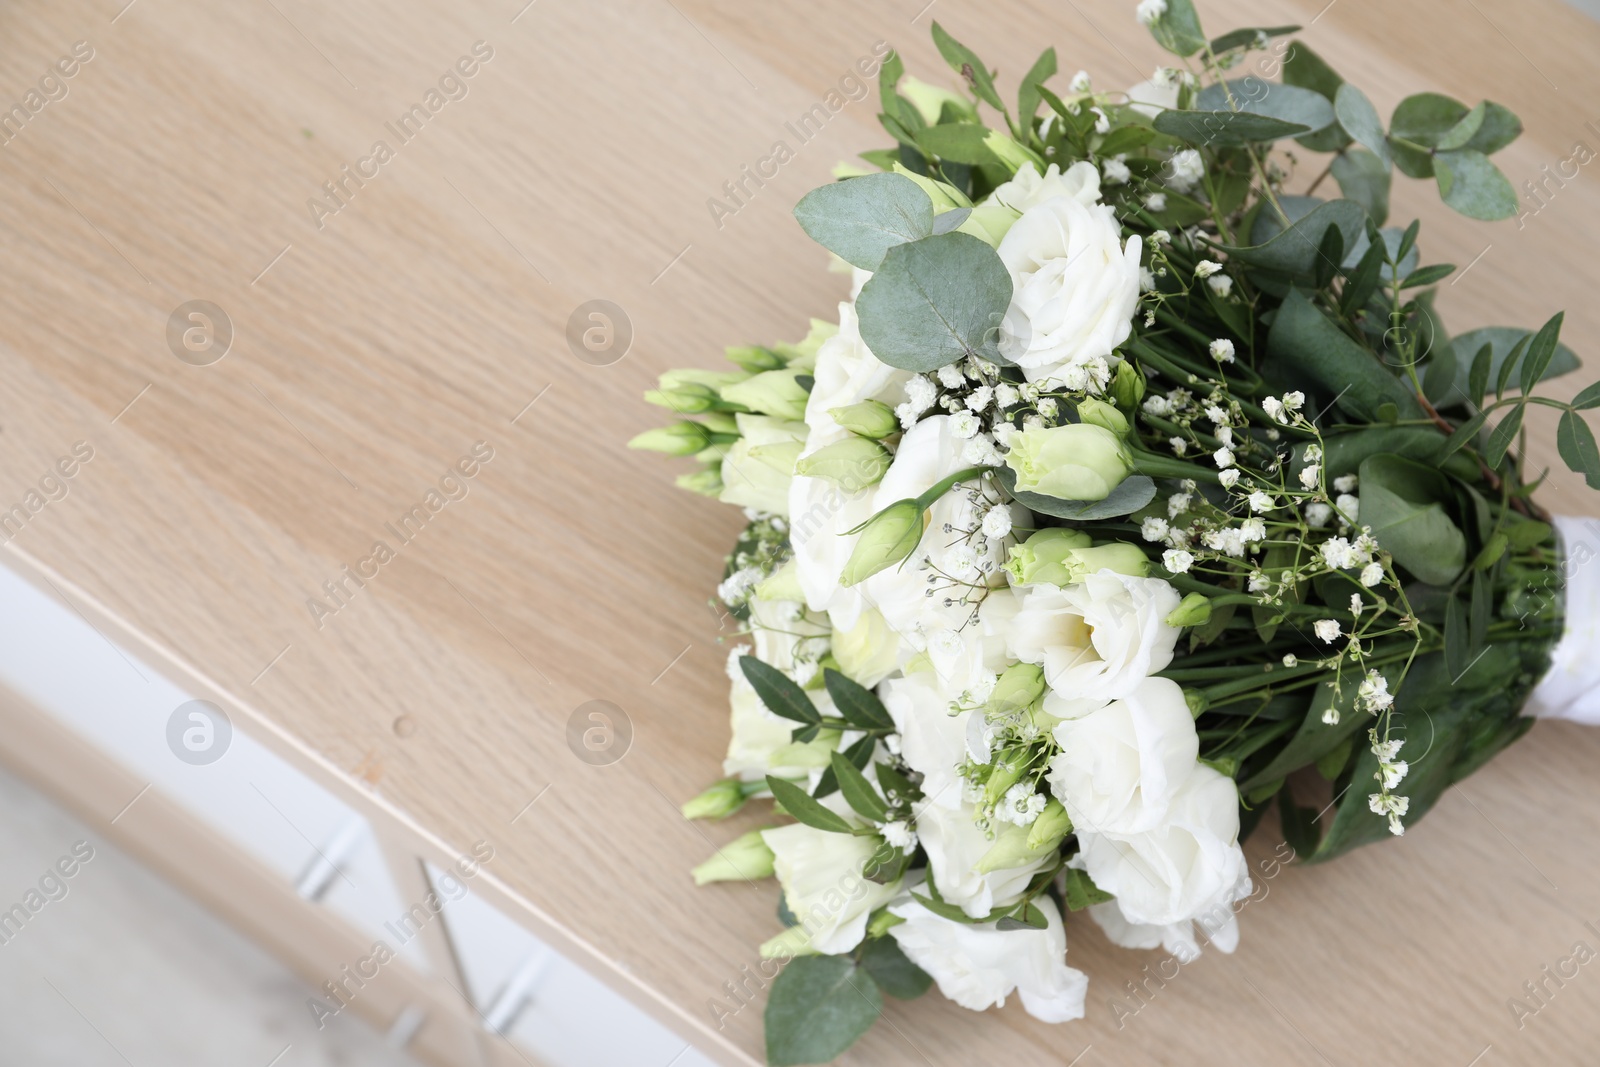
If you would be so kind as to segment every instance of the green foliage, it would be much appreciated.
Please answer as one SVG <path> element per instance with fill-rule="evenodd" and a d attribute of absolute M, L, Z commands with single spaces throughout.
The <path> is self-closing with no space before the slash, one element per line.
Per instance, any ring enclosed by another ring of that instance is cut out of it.
<path fill-rule="evenodd" d="M 862 337 L 879 359 L 892 366 L 915 371 L 930 371 L 971 355 L 998 361 L 996 336 L 1013 293 L 1010 275 L 991 246 L 965 233 L 955 232 L 926 237 L 890 248 L 879 269 L 861 290 L 857 304 Z"/>
<path fill-rule="evenodd" d="M 927 193 L 911 180 L 895 173 L 868 175 L 821 187 L 805 195 L 794 208 L 794 216 L 809 236 L 850 263 L 865 270 L 876 270 L 890 247 L 931 235 L 934 220 L 933 207 Z"/>
<path fill-rule="evenodd" d="M 870 973 L 845 956 L 808 955 L 791 959 L 771 985 L 764 1015 L 767 1062 L 774 1067 L 831 1062 L 872 1026 L 882 1009 L 882 992 Z"/>

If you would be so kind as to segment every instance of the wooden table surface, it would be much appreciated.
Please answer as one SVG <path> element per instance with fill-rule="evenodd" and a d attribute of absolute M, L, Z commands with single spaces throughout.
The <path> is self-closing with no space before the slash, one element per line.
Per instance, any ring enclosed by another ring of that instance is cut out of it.
<path fill-rule="evenodd" d="M 638 399 L 663 368 L 717 364 L 723 344 L 798 338 L 809 315 L 830 316 L 845 286 L 788 211 L 838 160 L 883 143 L 870 99 L 849 103 L 803 146 L 786 128 L 885 39 L 927 80 L 946 80 L 927 33 L 935 17 L 999 68 L 1007 87 L 1046 43 L 1108 88 L 1146 78 L 1160 56 L 1125 0 L 958 2 L 746 4 L 693 0 L 313 4 L 306 0 L 25 0 L 0 8 L 0 102 L 19 98 L 80 40 L 94 53 L 0 150 L 0 511 L 20 503 L 79 441 L 94 452 L 8 544 L 4 561 L 46 578 L 95 625 L 162 658 L 260 732 L 358 782 L 440 841 L 495 843 L 490 876 L 523 904 L 518 917 L 728 1064 L 760 1059 L 759 1004 L 714 1027 L 708 1007 L 776 929 L 773 885 L 693 888 L 686 870 L 756 819 L 686 824 L 676 806 L 717 775 L 726 733 L 725 626 L 707 605 L 739 513 L 671 488 L 673 465 L 622 446 L 663 414 Z M 1600 731 L 1547 723 L 1444 801 L 1408 836 L 1317 869 L 1284 869 L 1244 915 L 1241 950 L 1188 965 L 1133 1017 L 1111 1006 L 1154 955 L 1115 950 L 1082 916 L 1071 923 L 1069 961 L 1092 976 L 1088 1020 L 1046 1027 L 1012 1006 L 979 1017 L 936 997 L 895 1005 L 845 1063 L 1526 1064 L 1590 1062 L 1600 1029 L 1600 967 L 1581 969 L 1520 1027 L 1507 1002 L 1583 942 L 1600 949 Z M 1401 96 L 1425 89 L 1504 102 L 1524 118 L 1528 133 L 1498 159 L 1518 187 L 1600 139 L 1599 27 L 1556 0 L 1214 0 L 1201 10 L 1209 29 L 1314 21 L 1303 37 L 1388 111 Z M 1421 214 L 1428 259 L 1476 265 L 1440 294 L 1449 325 L 1529 324 L 1567 308 L 1566 340 L 1599 370 L 1593 253 L 1600 236 L 1598 181 L 1584 170 L 1523 223 L 1473 224 L 1440 208 L 1434 189 L 1403 182 L 1395 215 Z M 568 316 L 594 298 L 616 302 L 632 324 L 631 348 L 609 366 L 580 361 L 567 343 Z M 612 701 L 631 722 L 631 747 L 618 763 L 591 766 L 568 749 L 568 717 L 589 700 Z M 168 317 L 196 298 L 223 308 L 234 336 L 221 361 L 191 366 L 168 346 Z M 719 227 L 706 203 L 782 139 L 795 158 Z M 390 531 L 476 444 L 492 458 L 408 541 Z M 480 43 L 480 62 L 409 141 L 388 129 Z M 376 170 L 335 213 L 308 207 L 347 166 Z M 1559 511 L 1600 513 L 1562 468 L 1544 496 Z M 322 588 L 348 565 L 377 573 L 340 605 Z M 1537 424 L 1531 462 L 1553 463 L 1553 423 Z M 363 165 L 380 139 L 393 157 Z M 393 558 L 363 565 L 381 540 Z M 1250 850 L 1270 854 L 1270 828 Z"/>

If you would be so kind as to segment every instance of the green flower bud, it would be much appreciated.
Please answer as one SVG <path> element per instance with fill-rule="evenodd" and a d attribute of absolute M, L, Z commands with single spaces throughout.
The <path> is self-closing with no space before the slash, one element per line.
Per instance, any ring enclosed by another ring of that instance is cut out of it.
<path fill-rule="evenodd" d="M 701 423 L 690 421 L 681 421 L 672 425 L 648 430 L 632 438 L 627 444 L 627 448 L 654 451 L 675 456 L 692 455 L 707 448 L 711 440 L 709 432 Z"/>
<path fill-rule="evenodd" d="M 720 399 L 717 391 L 706 385 L 695 383 L 688 383 L 681 386 L 647 391 L 643 399 L 648 403 L 668 409 L 683 415 L 697 414 L 709 411 Z"/>
<path fill-rule="evenodd" d="M 668 391 L 693 387 L 701 387 L 717 392 L 726 387 L 747 379 L 750 375 L 741 371 L 716 371 L 697 368 L 681 368 L 664 372 L 659 376 L 658 386 L 661 390 Z"/>
<path fill-rule="evenodd" d="M 1131 361 L 1125 360 L 1119 364 L 1110 384 L 1110 392 L 1119 408 L 1130 414 L 1138 408 L 1146 392 L 1146 380 L 1144 375 Z"/>
<path fill-rule="evenodd" d="M 1085 399 L 1077 404 L 1077 412 L 1082 423 L 1100 426 L 1121 437 L 1126 435 L 1128 428 L 1128 420 L 1115 405 L 1096 399 Z"/>
<path fill-rule="evenodd" d="M 983 142 L 984 146 L 997 157 L 1008 170 L 1014 173 L 1025 164 L 1033 164 L 1037 173 L 1043 173 L 1045 169 L 1043 161 L 1034 153 L 1003 132 L 991 129 L 985 136 Z"/>
<path fill-rule="evenodd" d="M 798 956 L 818 954 L 816 949 L 812 947 L 810 935 L 800 925 L 787 929 L 762 944 L 758 950 L 762 959 L 777 959 L 784 960 Z"/>
<path fill-rule="evenodd" d="M 808 370 L 815 367 L 817 353 L 823 343 L 838 333 L 838 323 L 815 318 L 811 318 L 808 335 L 798 343 L 778 343 L 771 347 L 784 360 L 791 369 Z"/>
<path fill-rule="evenodd" d="M 1011 826 L 998 835 L 995 842 L 973 867 L 974 871 L 980 875 L 1023 866 L 1036 860 L 1052 849 L 1034 849 L 1029 847 L 1030 827 Z"/>
<path fill-rule="evenodd" d="M 748 450 L 749 457 L 787 476 L 795 472 L 797 460 L 804 445 L 799 441 L 782 441 L 766 444 L 750 446 Z"/>
<path fill-rule="evenodd" d="M 723 818 L 739 810 L 746 801 L 738 778 L 727 778 L 713 784 L 699 795 L 682 805 L 681 811 L 686 819 Z"/>
<path fill-rule="evenodd" d="M 755 830 L 741 836 L 722 848 L 711 858 L 694 868 L 692 873 L 697 886 L 719 881 L 740 881 L 771 877 L 774 872 L 774 854 L 762 839 L 760 830 Z"/>
<path fill-rule="evenodd" d="M 799 382 L 802 372 L 789 367 L 761 373 L 721 388 L 721 399 L 761 413 L 788 420 L 803 420 L 810 390 Z"/>
<path fill-rule="evenodd" d="M 726 438 L 730 441 L 740 436 L 740 432 L 736 417 L 733 413 L 721 411 L 710 411 L 703 414 L 700 420 L 713 435 Z"/>
<path fill-rule="evenodd" d="M 841 428 L 859 436 L 872 439 L 882 439 L 900 431 L 899 421 L 888 406 L 876 400 L 868 400 L 858 403 L 831 409 L 827 412 Z"/>
<path fill-rule="evenodd" d="M 1074 550 L 1068 564 L 1071 574 L 1071 583 L 1081 582 L 1089 575 L 1108 569 L 1120 574 L 1137 577 L 1147 576 L 1150 568 L 1150 561 L 1142 548 L 1135 544 L 1127 542 L 1110 542 L 1101 545 Z"/>
<path fill-rule="evenodd" d="M 872 169 L 847 160 L 842 160 L 834 164 L 830 171 L 831 176 L 840 180 L 848 178 L 866 176 L 877 172 Z"/>
<path fill-rule="evenodd" d="M 692 473 L 680 475 L 675 479 L 675 485 L 683 489 L 717 499 L 724 487 L 720 471 L 717 467 L 709 467 Z"/>
<path fill-rule="evenodd" d="M 872 914 L 867 926 L 866 935 L 867 939 L 875 939 L 883 936 L 892 928 L 905 922 L 903 917 L 895 915 L 884 908 L 880 908 Z"/>
<path fill-rule="evenodd" d="M 1026 771 L 1026 762 L 1020 754 L 1014 753 L 1009 763 L 1003 756 L 995 762 L 985 785 L 985 801 L 991 804 L 998 802 L 1008 790 L 1020 780 Z"/>
<path fill-rule="evenodd" d="M 960 207 L 971 207 L 971 201 L 966 195 L 948 184 L 927 177 L 912 171 L 896 161 L 892 166 L 892 171 L 915 182 L 927 193 L 932 203 L 936 215 Z"/>
<path fill-rule="evenodd" d="M 796 474 L 830 480 L 850 491 L 858 491 L 879 482 L 889 468 L 893 456 L 877 441 L 852 435 L 798 459 L 793 469 Z"/>
<path fill-rule="evenodd" d="M 762 346 L 730 346 L 725 349 L 725 355 L 727 359 L 749 373 L 754 374 L 781 368 L 785 365 L 784 360 L 775 352 Z"/>
<path fill-rule="evenodd" d="M 962 118 L 974 120 L 978 117 L 975 104 L 959 94 L 922 81 L 908 74 L 900 81 L 899 93 L 912 103 L 927 125 L 939 125 L 944 108 L 947 104 Z"/>
<path fill-rule="evenodd" d="M 917 548 L 925 528 L 926 517 L 924 508 L 917 500 L 907 499 L 893 503 L 876 514 L 859 528 L 859 536 L 841 575 L 841 584 L 847 587 L 854 586 L 867 578 L 904 560 Z"/>
<path fill-rule="evenodd" d="M 1074 581 L 1069 563 L 1075 551 L 1089 546 L 1092 540 L 1087 533 L 1056 527 L 1035 532 L 1027 541 L 1010 547 L 1006 567 L 1018 585 L 1043 584 L 1068 585 Z"/>
<path fill-rule="evenodd" d="M 1056 799 L 1052 797 L 1029 828 L 1026 843 L 1029 849 L 1035 851 L 1054 851 L 1073 829 L 1072 823 L 1063 805 Z"/>
<path fill-rule="evenodd" d="M 991 712 L 1004 715 L 1019 714 L 1027 711 L 1045 690 L 1045 682 L 1042 666 L 1026 663 L 1017 663 L 1006 669 L 999 678 L 986 705 Z"/>
<path fill-rule="evenodd" d="M 792 558 L 755 586 L 752 592 L 753 598 L 764 601 L 803 601 L 805 597 L 798 580 L 798 570 L 795 562 Z"/>
<path fill-rule="evenodd" d="M 1213 613 L 1210 600 L 1202 594 L 1193 592 L 1185 596 L 1178 606 L 1166 618 L 1166 624 L 1176 627 L 1186 627 L 1202 625 L 1208 621 Z"/>
<path fill-rule="evenodd" d="M 1030 428 L 1012 436 L 1006 463 L 1016 474 L 1016 489 L 1072 501 L 1096 501 L 1106 498 L 1133 470 L 1133 459 L 1125 443 L 1119 436 L 1100 426 L 1085 424 Z"/>
<path fill-rule="evenodd" d="M 1012 226 L 1021 215 L 1007 206 L 996 204 L 986 204 L 973 208 L 968 216 L 956 230 L 976 237 L 997 248 Z"/>

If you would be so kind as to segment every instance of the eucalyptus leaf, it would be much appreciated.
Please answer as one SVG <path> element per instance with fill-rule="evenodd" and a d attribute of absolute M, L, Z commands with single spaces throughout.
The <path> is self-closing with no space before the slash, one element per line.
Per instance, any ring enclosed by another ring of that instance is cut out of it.
<path fill-rule="evenodd" d="M 1319 56 L 1301 41 L 1293 41 L 1283 63 L 1282 76 L 1284 83 L 1312 90 L 1320 94 L 1331 103 L 1335 101 L 1338 89 L 1344 83 L 1342 77 Z M 1351 141 L 1350 134 L 1337 122 L 1322 130 L 1297 138 L 1297 142 L 1313 151 L 1332 152 L 1344 149 Z"/>
<path fill-rule="evenodd" d="M 1208 111 L 1167 109 L 1157 114 L 1152 122 L 1156 130 L 1195 145 L 1235 146 L 1272 141 L 1305 133 L 1311 130 L 1311 126 L 1244 111 L 1218 110 Z"/>
<path fill-rule="evenodd" d="M 1364 421 L 1376 421 L 1379 407 L 1390 402 L 1405 419 L 1420 417 L 1422 411 L 1415 396 L 1371 354 L 1346 335 L 1298 289 L 1292 290 L 1279 308 L 1268 335 L 1268 353 L 1284 361 L 1285 369 L 1300 374 L 1337 399 L 1337 406 Z"/>
<path fill-rule="evenodd" d="M 1311 275 L 1327 228 L 1336 225 L 1341 232 L 1344 248 L 1355 248 L 1364 234 L 1367 217 L 1365 207 L 1352 200 L 1335 200 L 1316 205 L 1309 211 L 1263 243 L 1245 247 L 1223 246 L 1231 257 L 1251 266 L 1289 275 Z"/>
<path fill-rule="evenodd" d="M 1208 85 L 1198 95 L 1195 106 L 1198 111 L 1233 111 L 1260 115 L 1307 127 L 1307 131 L 1315 132 L 1330 126 L 1335 120 L 1334 109 L 1324 96 L 1310 89 L 1288 84 L 1269 82 L 1254 75 L 1231 81 Z"/>
<path fill-rule="evenodd" d="M 927 193 L 910 179 L 895 173 L 879 173 L 849 179 L 814 189 L 799 201 L 792 212 L 802 228 L 814 240 L 858 268 L 876 271 L 889 247 L 928 236 L 933 231 L 933 207 Z"/>
<path fill-rule="evenodd" d="M 1464 147 L 1491 155 L 1513 142 L 1523 132 L 1523 126 L 1517 116 L 1507 108 L 1492 101 L 1485 101 L 1478 106 L 1485 108 L 1484 121 Z"/>
<path fill-rule="evenodd" d="M 1425 147 L 1436 147 L 1468 113 L 1469 109 L 1458 101 L 1439 93 L 1427 92 L 1406 97 L 1397 106 L 1391 118 L 1391 135 Z"/>
<path fill-rule="evenodd" d="M 1384 161 L 1372 152 L 1353 148 L 1337 156 L 1331 163 L 1331 172 L 1345 199 L 1352 200 L 1362 205 L 1373 222 L 1381 226 L 1387 220 L 1392 176 Z"/>
<path fill-rule="evenodd" d="M 1339 87 L 1334 104 L 1334 108 L 1339 122 L 1352 138 L 1371 152 L 1382 164 L 1386 172 L 1392 167 L 1392 161 L 1382 121 L 1373 105 L 1361 90 L 1348 82 Z"/>
<path fill-rule="evenodd" d="M 1486 155 L 1473 149 L 1457 149 L 1449 151 L 1440 150 L 1434 154 L 1434 172 L 1441 196 L 1445 203 L 1459 213 L 1472 218 L 1490 221 L 1512 217 L 1518 213 L 1518 196 L 1510 181 Z"/>
<path fill-rule="evenodd" d="M 764 1018 L 767 1063 L 773 1067 L 832 1062 L 873 1025 L 882 1010 L 882 993 L 874 979 L 846 956 L 804 955 L 790 960 L 770 987 Z"/>
<path fill-rule="evenodd" d="M 1135 474 L 1126 478 L 1104 499 L 1097 501 L 1070 501 L 1035 493 L 1019 491 L 1015 488 L 1016 474 L 1009 466 L 995 468 L 995 478 L 1002 488 L 1019 503 L 1037 513 L 1075 521 L 1092 521 L 1132 514 L 1146 506 L 1155 496 L 1155 483 L 1150 477 Z"/>
<path fill-rule="evenodd" d="M 933 234 L 942 234 L 957 230 L 970 216 L 972 208 L 962 207 L 949 210 L 937 215 L 934 220 L 932 230 Z"/>
<path fill-rule="evenodd" d="M 892 935 L 865 941 L 860 954 L 860 965 L 870 975 L 884 992 L 898 999 L 913 999 L 927 992 L 932 984 L 932 977 L 907 958 Z"/>
<path fill-rule="evenodd" d="M 1150 27 L 1153 36 L 1163 48 L 1181 57 L 1188 57 L 1206 46 L 1208 42 L 1201 28 L 1197 13 L 1191 0 L 1167 0 L 1164 11 L 1157 17 Z"/>
<path fill-rule="evenodd" d="M 1436 147 L 1441 150 L 1452 150 L 1465 147 L 1478 132 L 1482 126 L 1486 115 L 1487 107 L 1486 102 L 1481 102 L 1465 115 L 1438 140 Z"/>
<path fill-rule="evenodd" d="M 1361 518 L 1381 547 L 1391 553 L 1396 561 L 1424 583 L 1441 586 L 1450 584 L 1466 565 L 1466 537 L 1444 509 L 1443 502 L 1452 498 L 1447 480 L 1434 468 L 1394 455 L 1382 454 L 1365 459 L 1360 468 Z"/>
<path fill-rule="evenodd" d="M 997 335 L 1012 296 L 1011 276 L 991 245 L 966 233 L 950 232 L 891 247 L 874 276 L 866 282 L 857 300 L 861 337 L 880 360 L 894 367 L 919 372 L 931 371 L 971 355 L 998 361 Z"/>

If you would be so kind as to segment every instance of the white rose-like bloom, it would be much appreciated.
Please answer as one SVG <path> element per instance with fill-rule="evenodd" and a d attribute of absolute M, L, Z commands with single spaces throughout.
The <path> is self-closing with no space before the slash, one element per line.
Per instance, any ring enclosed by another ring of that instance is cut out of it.
<path fill-rule="evenodd" d="M 950 715 L 950 699 L 938 685 L 936 677 L 928 670 L 884 682 L 880 696 L 900 735 L 901 755 L 910 767 L 924 776 L 921 787 L 925 798 L 922 814 L 934 807 L 954 810 L 962 807 L 963 783 L 956 769 L 967 756 L 966 737 L 972 710 Z"/>
<path fill-rule="evenodd" d="M 977 874 L 973 868 L 995 843 L 974 822 L 975 811 L 970 805 L 962 804 L 953 809 L 932 805 L 923 806 L 917 813 L 917 833 L 927 854 L 930 874 L 942 897 L 947 903 L 959 906 L 964 913 L 974 918 L 986 917 L 994 908 L 1017 901 L 1046 861 L 1044 856 L 1021 866 Z"/>
<path fill-rule="evenodd" d="M 1086 870 L 1097 886 L 1116 897 L 1122 913 L 1129 922 L 1163 927 L 1196 918 L 1234 899 L 1237 889 L 1249 876 L 1239 843 L 1238 791 L 1233 780 L 1198 762 L 1183 786 L 1171 800 L 1166 823 L 1147 833 L 1123 835 L 1084 832 L 1079 835 L 1081 850 L 1070 865 Z"/>
<path fill-rule="evenodd" d="M 806 612 L 804 603 L 786 600 L 764 600 L 752 596 L 748 602 L 750 635 L 753 646 L 752 654 L 775 668 L 804 682 L 815 669 L 816 661 L 829 650 L 828 640 L 831 629 L 826 621 Z"/>
<path fill-rule="evenodd" d="M 1239 928 L 1236 901 L 1244 900 L 1252 891 L 1252 884 L 1247 872 L 1232 895 L 1196 919 L 1160 926 L 1133 923 L 1128 920 L 1115 900 L 1089 906 L 1090 914 L 1111 942 L 1121 947 L 1139 950 L 1161 947 L 1185 964 L 1199 957 L 1203 944 L 1229 955 L 1236 950 L 1239 940 Z"/>
<path fill-rule="evenodd" d="M 854 538 L 844 534 L 874 515 L 872 487 L 852 494 L 827 479 L 796 475 L 790 484 L 788 513 L 790 542 L 796 566 L 796 576 L 811 610 L 828 612 L 835 626 L 847 631 L 856 625 L 865 601 L 859 589 L 843 587 L 839 581 L 854 544 Z M 836 429 L 826 437 L 813 432 L 808 443 L 808 452 L 849 436 L 846 430 Z"/>
<path fill-rule="evenodd" d="M 843 673 L 866 688 L 874 688 L 897 669 L 901 643 L 899 635 L 889 626 L 880 612 L 870 607 L 862 607 L 850 628 L 841 628 L 836 623 L 832 632 L 831 649 Z"/>
<path fill-rule="evenodd" d="M 1003 238 L 996 251 L 1012 276 L 1013 294 L 1000 344 L 1002 354 L 1022 368 L 1029 382 L 1057 375 L 1063 368 L 1082 365 L 1093 358 L 1110 358 L 1115 348 L 1129 337 L 1140 290 L 1140 237 L 1131 235 L 1123 247 L 1119 224 L 1110 205 L 1087 205 L 1067 196 L 1055 196 L 1026 211 Z"/>
<path fill-rule="evenodd" d="M 1060 799 L 1076 829 L 1093 832 L 1138 833 L 1154 829 L 1165 819 L 1169 804 L 1196 765 L 1199 739 L 1180 685 L 1168 679 L 1151 677 L 1144 680 L 1126 697 L 1078 719 L 1064 721 L 1055 727 L 1054 736 L 1062 750 L 1051 762 L 1049 776 L 1051 793 Z"/>
<path fill-rule="evenodd" d="M 862 940 L 870 912 L 899 895 L 901 884 L 879 885 L 864 878 L 863 869 L 878 847 L 877 839 L 819 830 L 799 823 L 760 832 L 763 840 L 774 855 L 774 871 L 783 888 L 785 902 L 809 937 L 809 946 L 822 954 L 837 954 L 849 951 Z"/>
<path fill-rule="evenodd" d="M 823 342 L 817 352 L 813 386 L 806 406 L 805 419 L 813 434 L 834 432 L 839 428 L 828 412 L 833 409 L 871 399 L 883 401 L 891 408 L 904 399 L 904 384 L 912 377 L 912 373 L 881 363 L 861 339 L 858 320 L 853 303 L 839 304 L 840 323 L 838 332 Z M 807 451 L 813 450 L 809 441 Z"/>
<path fill-rule="evenodd" d="M 1042 178 L 1032 162 L 1025 162 L 1012 179 L 995 188 L 987 202 L 1001 204 L 1020 213 L 1024 213 L 1056 196 L 1065 196 L 1087 206 L 1096 204 L 1100 197 L 1100 176 L 1093 164 L 1081 161 L 1072 164 L 1064 173 L 1056 163 L 1049 164 Z"/>
<path fill-rule="evenodd" d="M 1074 718 L 1109 701 L 1125 698 L 1146 678 L 1170 664 L 1180 631 L 1165 620 L 1181 601 L 1176 591 L 1163 579 L 1134 577 L 1103 570 L 1086 577 L 1082 583 L 1064 588 L 1042 585 L 1029 587 L 1021 610 L 1015 615 L 1008 637 L 1009 650 L 1016 659 L 1042 665 L 1051 691 L 1046 697 L 1045 710 L 1059 718 Z"/>
<path fill-rule="evenodd" d="M 1176 78 L 1161 83 L 1153 79 L 1141 82 L 1129 88 L 1127 94 L 1132 110 L 1151 119 L 1162 110 L 1177 108 L 1180 85 Z"/>
<path fill-rule="evenodd" d="M 1049 922 L 1047 929 L 1000 931 L 992 924 L 979 925 L 959 923 L 934 914 L 915 901 L 891 906 L 890 912 L 906 920 L 889 931 L 909 959 L 935 979 L 943 996 L 973 1011 L 1002 1005 L 1014 990 L 1028 1013 L 1044 1022 L 1059 1023 L 1083 1017 L 1088 982 L 1085 974 L 1065 964 L 1066 940 L 1063 922 L 1053 901 L 1042 896 L 1036 903 Z"/>

